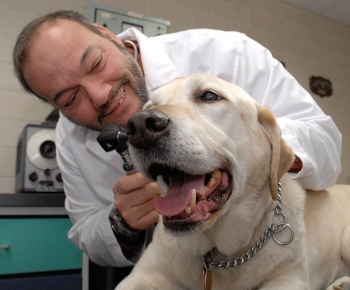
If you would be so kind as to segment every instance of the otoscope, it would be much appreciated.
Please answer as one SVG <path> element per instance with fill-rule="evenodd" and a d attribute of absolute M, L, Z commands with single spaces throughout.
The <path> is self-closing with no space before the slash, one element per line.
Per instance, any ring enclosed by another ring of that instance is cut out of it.
<path fill-rule="evenodd" d="M 127 174 L 132 174 L 135 170 L 134 165 L 128 150 L 128 135 L 124 131 L 123 127 L 117 124 L 111 123 L 106 126 L 97 137 L 97 141 L 106 152 L 109 152 L 113 150 L 116 150 L 124 161 L 123 165 L 123 169 L 125 170 Z"/>

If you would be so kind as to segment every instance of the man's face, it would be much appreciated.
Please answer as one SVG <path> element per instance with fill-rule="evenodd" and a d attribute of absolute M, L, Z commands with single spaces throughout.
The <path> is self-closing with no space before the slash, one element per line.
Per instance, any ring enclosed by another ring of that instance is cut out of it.
<path fill-rule="evenodd" d="M 112 40 L 100 36 L 90 31 L 86 28 L 75 22 L 67 20 L 59 20 L 53 24 L 45 24 L 40 29 L 29 49 L 28 57 L 23 66 L 23 74 L 28 84 L 34 92 L 45 99 L 75 123 L 100 131 L 106 124 L 111 123 L 125 124 L 130 116 L 140 109 L 141 103 L 139 94 L 145 96 L 145 87 L 141 72 L 137 64 L 129 54 L 121 51 Z"/>

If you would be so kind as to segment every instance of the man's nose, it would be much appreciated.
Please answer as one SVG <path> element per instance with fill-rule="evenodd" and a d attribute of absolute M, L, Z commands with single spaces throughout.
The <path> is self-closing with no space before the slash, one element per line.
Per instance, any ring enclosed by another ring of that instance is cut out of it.
<path fill-rule="evenodd" d="M 108 101 L 110 93 L 111 93 L 112 87 L 110 84 L 98 81 L 92 81 L 91 79 L 90 83 L 88 80 L 85 86 L 85 88 L 86 92 L 89 99 L 94 108 L 98 108 L 106 104 Z"/>

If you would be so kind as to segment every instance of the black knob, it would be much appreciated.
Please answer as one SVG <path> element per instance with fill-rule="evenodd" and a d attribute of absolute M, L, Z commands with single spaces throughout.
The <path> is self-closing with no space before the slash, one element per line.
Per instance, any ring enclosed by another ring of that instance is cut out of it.
<path fill-rule="evenodd" d="M 46 169 L 45 168 L 44 173 L 46 176 L 50 176 L 51 174 L 51 170 L 50 169 Z"/>
<path fill-rule="evenodd" d="M 47 140 L 42 143 L 39 149 L 40 150 L 40 154 L 45 158 L 50 159 L 55 157 L 56 155 L 56 147 L 54 142 L 50 140 Z"/>
<path fill-rule="evenodd" d="M 56 175 L 56 179 L 58 182 L 62 182 L 63 181 L 62 176 L 62 174 L 60 173 Z"/>
<path fill-rule="evenodd" d="M 32 172 L 28 177 L 30 181 L 35 182 L 38 178 L 38 176 L 36 172 Z"/>

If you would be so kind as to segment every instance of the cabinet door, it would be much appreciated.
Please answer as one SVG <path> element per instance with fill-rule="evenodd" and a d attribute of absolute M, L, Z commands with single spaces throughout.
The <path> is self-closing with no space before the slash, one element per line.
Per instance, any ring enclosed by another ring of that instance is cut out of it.
<path fill-rule="evenodd" d="M 0 264 L 0 274 L 28 273 L 46 271 L 50 271 L 74 269 L 81 269 L 82 265 L 82 253 L 67 237 L 71 224 L 67 217 L 61 217 L 50 218 L 46 217 L 40 218 L 6 218 L 0 217 L 0 247 Z M 9 248 L 3 247 L 8 244 Z"/>

